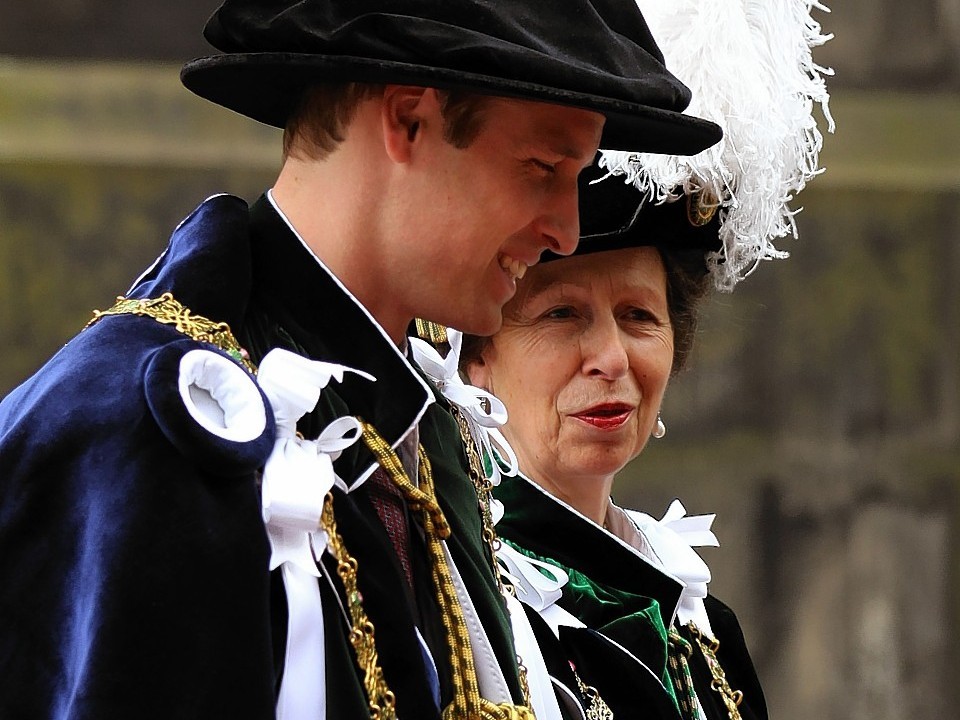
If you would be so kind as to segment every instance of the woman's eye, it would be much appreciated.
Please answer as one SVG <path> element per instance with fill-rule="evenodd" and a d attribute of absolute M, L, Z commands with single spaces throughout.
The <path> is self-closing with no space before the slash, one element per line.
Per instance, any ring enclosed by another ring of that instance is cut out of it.
<path fill-rule="evenodd" d="M 553 319 L 566 319 L 574 317 L 574 311 L 572 307 L 566 306 L 561 306 L 548 310 L 543 316 L 544 318 Z"/>
<path fill-rule="evenodd" d="M 631 322 L 644 323 L 654 323 L 659 324 L 659 320 L 651 311 L 641 308 L 631 308 L 625 313 L 625 317 Z"/>

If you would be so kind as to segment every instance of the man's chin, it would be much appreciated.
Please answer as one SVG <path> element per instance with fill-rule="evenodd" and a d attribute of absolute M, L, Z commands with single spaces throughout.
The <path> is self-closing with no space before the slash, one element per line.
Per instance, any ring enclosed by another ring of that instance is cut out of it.
<path fill-rule="evenodd" d="M 498 312 L 488 317 L 479 317 L 463 318 L 460 324 L 452 323 L 450 326 L 462 331 L 463 333 L 473 335 L 484 337 L 492 336 L 498 332 L 502 326 L 502 315 Z"/>

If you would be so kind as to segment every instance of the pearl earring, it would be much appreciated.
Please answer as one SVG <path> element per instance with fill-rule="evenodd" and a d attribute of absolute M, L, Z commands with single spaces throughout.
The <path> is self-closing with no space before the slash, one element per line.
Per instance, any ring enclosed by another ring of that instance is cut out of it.
<path fill-rule="evenodd" d="M 664 423 L 661 418 L 660 412 L 658 411 L 657 419 L 655 428 L 652 433 L 652 437 L 658 439 L 663 438 L 666 432 L 666 428 Z"/>

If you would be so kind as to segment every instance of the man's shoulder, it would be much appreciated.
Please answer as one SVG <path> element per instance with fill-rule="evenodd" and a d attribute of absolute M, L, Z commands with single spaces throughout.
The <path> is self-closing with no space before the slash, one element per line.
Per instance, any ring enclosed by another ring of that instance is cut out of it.
<path fill-rule="evenodd" d="M 185 461 L 202 467 L 243 464 L 242 470 L 253 471 L 263 463 L 272 441 L 273 419 L 265 399 L 247 369 L 221 349 L 181 333 L 176 327 L 137 315 L 105 316 L 79 333 L 32 376 L 0 402 L 0 450 L 4 464 L 24 469 L 39 462 L 67 465 L 93 459 L 109 451 L 113 458 L 101 457 L 103 467 L 125 456 L 126 449 L 138 457 L 148 458 L 153 454 L 182 455 Z M 243 437 L 234 437 L 228 422 L 239 422 L 242 416 L 252 429 Z M 245 408 L 233 407 L 226 413 L 221 402 L 235 402 L 245 397 Z"/>

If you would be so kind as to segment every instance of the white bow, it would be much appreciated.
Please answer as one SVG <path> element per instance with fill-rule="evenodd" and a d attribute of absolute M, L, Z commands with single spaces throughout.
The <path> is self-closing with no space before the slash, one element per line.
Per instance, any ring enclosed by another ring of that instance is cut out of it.
<path fill-rule="evenodd" d="M 708 584 L 711 579 L 709 567 L 692 547 L 712 546 L 719 547 L 719 541 L 710 529 L 716 514 L 686 516 L 685 506 L 676 498 L 659 521 L 639 511 L 626 511 L 645 537 L 665 570 L 681 580 L 684 584 L 677 616 L 682 625 L 692 620 L 703 631 L 712 633 L 703 602 L 708 593 Z"/>
<path fill-rule="evenodd" d="M 341 383 L 345 372 L 353 372 L 373 381 L 372 376 L 341 365 L 313 361 L 286 350 L 274 349 L 261 361 L 257 380 L 271 404 L 276 420 L 277 434 L 274 448 L 265 465 L 262 484 L 262 508 L 272 547 L 270 570 L 288 561 L 319 577 L 311 548 L 310 535 L 320 531 L 320 517 L 325 496 L 335 484 L 347 490 L 343 482 L 335 475 L 332 464 L 341 452 L 359 439 L 363 429 L 354 417 L 342 417 L 332 422 L 315 441 L 297 437 L 296 422 L 315 407 L 322 391 L 333 378 Z M 321 552 L 326 543 L 324 537 L 317 544 Z"/>
<path fill-rule="evenodd" d="M 462 335 L 460 331 L 448 327 L 446 336 L 451 349 L 444 359 L 433 346 L 418 338 L 410 338 L 412 357 L 445 398 L 463 412 L 472 436 L 492 468 L 489 479 L 494 486 L 499 484 L 501 476 L 498 460 L 506 466 L 506 476 L 517 475 L 518 463 L 515 453 L 499 429 L 507 422 L 507 411 L 502 401 L 486 390 L 465 384 L 458 373 Z"/>
<path fill-rule="evenodd" d="M 496 553 L 499 562 L 503 569 L 503 573 L 513 584 L 518 599 L 540 613 L 558 601 L 562 595 L 562 588 L 568 581 L 568 575 L 564 570 L 548 563 L 531 558 L 521 553 L 506 543 L 501 543 Z"/>
<path fill-rule="evenodd" d="M 315 577 L 319 577 L 315 559 L 321 554 L 326 546 L 326 535 L 319 523 L 326 495 L 335 485 L 347 492 L 346 484 L 334 473 L 333 463 L 344 449 L 355 443 L 362 436 L 362 426 L 354 417 L 340 417 L 328 425 L 317 440 L 312 441 L 289 435 L 281 437 L 279 432 L 274 449 L 267 461 L 264 469 L 262 489 L 262 509 L 271 545 L 270 571 L 286 562 L 293 563 Z"/>
<path fill-rule="evenodd" d="M 322 600 L 316 578 L 320 577 L 317 561 L 327 546 L 327 535 L 320 524 L 325 496 L 336 485 L 347 491 L 352 490 L 334 473 L 333 460 L 361 437 L 362 427 L 357 419 L 349 416 L 338 418 L 328 425 L 316 440 L 305 440 L 297 435 L 296 422 L 316 406 L 322 391 L 333 378 L 341 383 L 345 372 L 353 372 L 373 381 L 373 376 L 344 366 L 314 361 L 281 349 L 275 349 L 262 359 L 258 373 L 258 382 L 271 404 L 276 420 L 277 433 L 274 448 L 265 465 L 262 482 L 262 511 L 271 547 L 270 570 L 280 567 L 287 598 L 288 622 L 285 665 L 276 712 L 278 720 L 323 720 L 326 714 L 324 633 Z"/>

